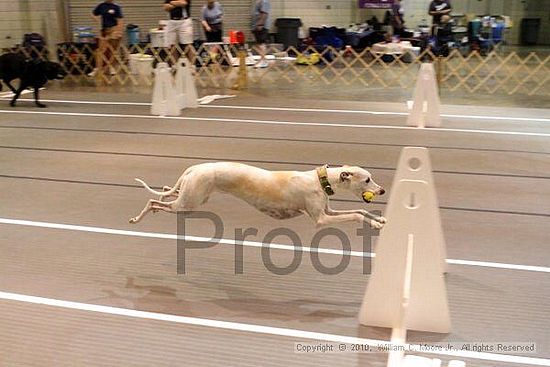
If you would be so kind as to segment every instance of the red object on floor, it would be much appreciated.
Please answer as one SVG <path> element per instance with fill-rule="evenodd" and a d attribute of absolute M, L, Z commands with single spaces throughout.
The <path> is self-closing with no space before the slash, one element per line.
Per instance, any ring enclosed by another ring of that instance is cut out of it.
<path fill-rule="evenodd" d="M 244 32 L 240 31 L 235 31 L 233 30 L 229 32 L 230 42 L 230 44 L 241 44 L 241 45 L 245 43 L 245 37 Z"/>

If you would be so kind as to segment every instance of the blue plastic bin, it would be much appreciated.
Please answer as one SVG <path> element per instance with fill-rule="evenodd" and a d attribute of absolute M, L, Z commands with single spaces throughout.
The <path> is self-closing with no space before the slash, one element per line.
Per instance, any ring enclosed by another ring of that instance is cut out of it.
<path fill-rule="evenodd" d="M 139 28 L 135 28 L 131 29 L 127 29 L 128 44 L 130 45 L 130 46 L 139 44 L 140 40 L 139 39 L 140 32 Z"/>

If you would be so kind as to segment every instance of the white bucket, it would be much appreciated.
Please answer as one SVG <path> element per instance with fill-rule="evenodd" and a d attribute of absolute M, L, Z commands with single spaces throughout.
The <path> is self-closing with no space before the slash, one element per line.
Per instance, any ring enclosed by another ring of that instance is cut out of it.
<path fill-rule="evenodd" d="M 165 30 L 151 29 L 150 32 L 151 47 L 158 48 L 165 47 Z"/>
<path fill-rule="evenodd" d="M 142 54 L 138 53 L 136 54 L 131 54 L 129 57 L 129 67 L 130 71 L 133 75 L 137 75 L 141 77 L 146 78 L 150 77 L 153 71 L 153 65 L 154 57 L 150 55 Z"/>

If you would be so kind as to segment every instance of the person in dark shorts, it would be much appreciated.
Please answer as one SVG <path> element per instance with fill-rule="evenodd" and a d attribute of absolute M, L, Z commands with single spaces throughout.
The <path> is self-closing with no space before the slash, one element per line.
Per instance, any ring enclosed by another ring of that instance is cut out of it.
<path fill-rule="evenodd" d="M 402 37 L 405 30 L 404 12 L 403 7 L 400 0 L 395 0 L 392 6 L 391 23 L 393 30 L 393 35 L 396 36 Z"/>
<path fill-rule="evenodd" d="M 106 64 L 111 75 L 115 75 L 115 66 L 117 62 L 115 55 L 119 48 L 123 32 L 123 16 L 121 7 L 113 2 L 113 0 L 106 0 L 95 7 L 92 13 L 93 17 L 100 25 L 100 32 L 98 53 L 97 58 L 99 66 Z M 98 69 L 97 68 L 88 75 L 94 77 Z"/>
<path fill-rule="evenodd" d="M 264 68 L 269 66 L 265 57 L 266 52 L 266 48 L 265 44 L 269 41 L 269 30 L 271 26 L 271 6 L 269 0 L 256 0 L 254 6 L 252 17 L 252 30 L 259 45 L 261 59 L 253 66 L 257 68 Z"/>
<path fill-rule="evenodd" d="M 202 7 L 200 19 L 204 29 L 207 40 L 207 42 L 222 42 L 223 26 L 223 9 L 219 2 L 214 0 L 207 0 L 207 4 Z"/>
<path fill-rule="evenodd" d="M 446 0 L 432 0 L 429 7 L 429 13 L 433 18 L 433 27 L 440 25 L 442 16 L 447 15 L 451 14 L 452 8 L 450 4 L 450 1 Z"/>

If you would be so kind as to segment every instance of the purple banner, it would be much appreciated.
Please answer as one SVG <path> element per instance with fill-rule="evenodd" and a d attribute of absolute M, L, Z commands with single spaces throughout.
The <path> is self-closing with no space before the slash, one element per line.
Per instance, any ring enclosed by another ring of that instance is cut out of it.
<path fill-rule="evenodd" d="M 359 7 L 362 8 L 382 9 L 387 8 L 391 8 L 393 3 L 393 0 L 359 0 Z"/>

